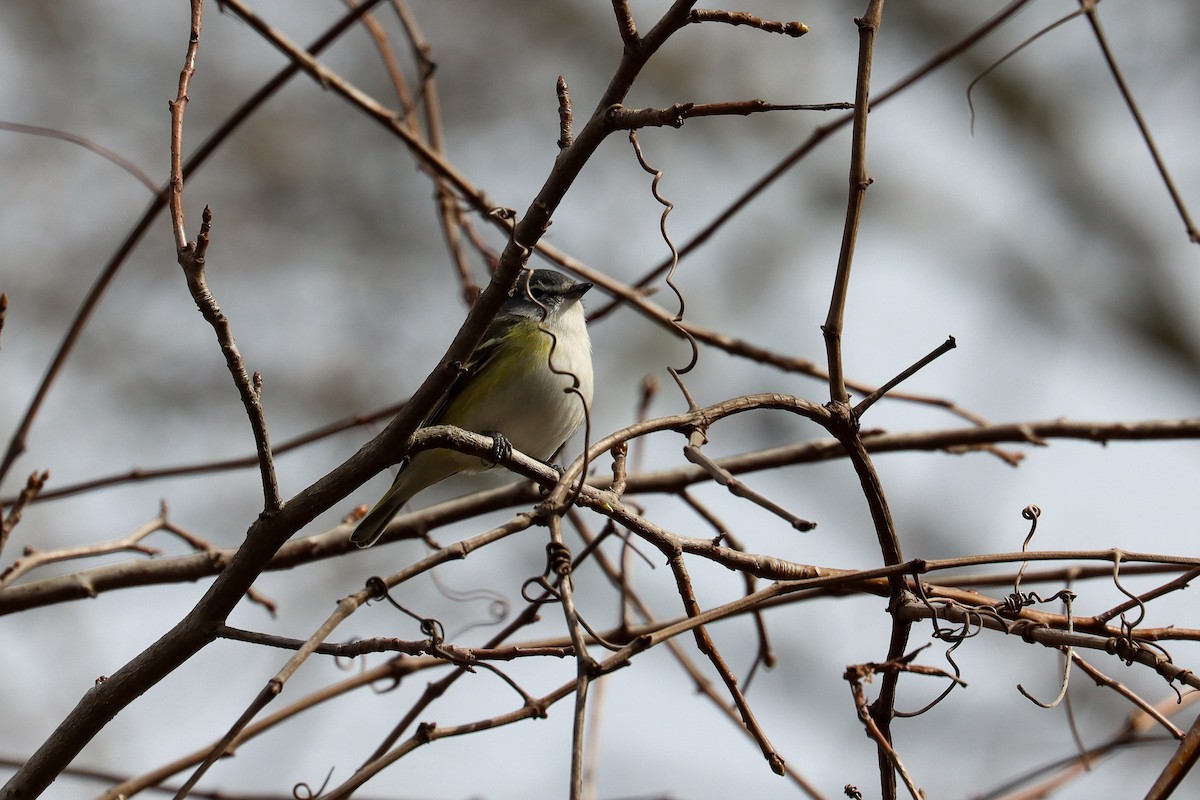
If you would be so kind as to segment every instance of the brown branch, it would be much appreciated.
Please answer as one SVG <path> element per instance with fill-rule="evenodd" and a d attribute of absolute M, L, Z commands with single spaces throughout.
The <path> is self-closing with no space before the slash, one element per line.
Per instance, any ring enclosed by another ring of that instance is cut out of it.
<path fill-rule="evenodd" d="M 35 500 L 42 489 L 50 473 L 46 471 L 39 472 L 35 471 L 28 476 L 25 486 L 12 502 L 7 514 L 2 515 L 0 522 L 0 553 L 4 549 L 11 534 L 20 521 L 25 507 Z M 4 576 L 8 574 L 8 569 L 0 574 L 0 588 L 5 583 Z"/>
<path fill-rule="evenodd" d="M 363 15 L 361 19 L 362 25 L 370 36 L 394 90 L 399 104 L 404 111 L 405 122 L 416 133 L 418 129 L 418 123 L 414 115 L 416 104 L 383 26 L 372 15 Z M 404 5 L 400 2 L 393 2 L 393 6 L 404 20 Z M 357 0 L 342 0 L 349 9 L 355 9 L 358 4 Z"/>
<path fill-rule="evenodd" d="M 842 238 L 828 313 L 822 329 L 826 345 L 830 409 L 838 426 L 829 429 L 845 448 L 859 478 L 864 497 L 868 504 L 885 565 L 902 562 L 900 545 L 880 481 L 860 436 L 857 417 L 850 408 L 844 373 L 842 337 L 852 264 L 866 191 L 871 182 L 866 169 L 866 136 L 875 38 L 882 22 L 883 0 L 870 0 L 864 17 L 854 19 L 860 36 L 851 141 L 848 199 Z M 887 800 L 896 798 L 896 774 L 899 770 L 909 788 L 913 789 L 891 744 L 890 724 L 893 717 L 899 672 L 891 671 L 885 673 L 878 697 L 869 710 L 870 727 L 877 742 L 882 796 Z M 905 591 L 904 581 L 894 576 L 889 579 L 893 615 L 887 661 L 899 660 L 906 653 L 911 624 L 893 612 Z"/>
<path fill-rule="evenodd" d="M 1196 718 L 1192 724 L 1151 788 L 1146 795 L 1146 800 L 1165 800 L 1173 795 L 1175 790 L 1184 780 L 1200 758 L 1200 718 Z"/>
<path fill-rule="evenodd" d="M 574 593 L 573 566 L 562 536 L 562 517 L 558 514 L 550 514 L 546 520 L 550 531 L 549 557 L 551 561 L 548 567 L 552 574 L 557 574 L 556 588 L 559 604 L 563 612 L 565 625 L 571 640 L 573 653 L 576 663 L 576 674 L 573 711 L 569 792 L 569 800 L 583 800 L 584 742 L 587 700 L 590 684 L 596 674 L 597 663 L 587 650 L 587 638 L 575 606 Z"/>
<path fill-rule="evenodd" d="M 261 377 L 257 372 L 252 377 L 248 372 L 232 332 L 231 324 L 218 305 L 207 284 L 205 256 L 212 216 L 207 205 L 204 210 L 201 231 L 196 242 L 186 244 L 178 253 L 179 262 L 184 272 L 189 291 L 199 311 L 213 329 L 229 370 L 248 416 L 256 448 L 264 501 L 264 513 L 269 515 L 278 511 L 282 505 L 262 400 Z"/>
<path fill-rule="evenodd" d="M 107 542 L 43 552 L 28 549 L 24 557 L 17 560 L 0 574 L 0 588 L 7 586 L 23 575 L 49 564 L 83 558 L 88 558 L 120 552 L 134 552 L 152 556 L 157 555 L 160 551 L 140 543 L 144 538 L 162 529 L 166 523 L 166 510 L 164 507 L 156 517 L 125 536 Z"/>
<path fill-rule="evenodd" d="M 663 108 L 630 108 L 620 105 L 611 106 L 607 112 L 607 123 L 615 130 L 631 130 L 649 127 L 666 127 L 681 128 L 686 120 L 691 118 L 721 116 L 748 116 L 752 114 L 777 111 L 816 110 L 822 111 L 852 109 L 851 103 L 803 104 L 773 104 L 761 99 L 708 104 L 679 103 Z"/>
<path fill-rule="evenodd" d="M 877 389 L 872 392 L 855 406 L 853 410 L 854 416 L 860 419 L 865 411 L 893 388 L 948 351 L 956 347 L 955 339 L 952 335 L 941 345 Z"/>
<path fill-rule="evenodd" d="M 177 251 L 187 250 L 188 246 L 182 203 L 183 179 L 183 122 L 185 107 L 189 100 L 188 91 L 191 79 L 194 75 L 202 23 L 203 3 L 198 0 L 192 0 L 190 34 L 183 67 L 180 73 L 176 98 L 169 103 L 171 114 L 171 124 L 170 151 L 171 161 L 168 200 Z"/>
<path fill-rule="evenodd" d="M 1192 243 L 1200 244 L 1200 231 L 1192 220 L 1184 202 L 1155 143 L 1149 128 L 1142 115 L 1112 51 L 1099 19 L 1096 9 L 1097 0 L 1079 0 L 1081 8 L 1087 18 L 1102 53 L 1120 93 L 1128 108 L 1149 151 L 1157 169 L 1183 223 L 1189 239 Z"/>
<path fill-rule="evenodd" d="M 153 194 L 158 195 L 159 187 L 147 173 L 129 160 L 114 152 L 83 136 L 52 128 L 5 121 L 0 121 L 0 130 L 56 139 L 78 145 L 116 165 L 139 181 Z"/>
<path fill-rule="evenodd" d="M 846 389 L 841 343 L 845 312 L 849 291 L 850 274 L 866 190 L 871 182 L 866 169 L 866 138 L 867 120 L 870 103 L 870 84 L 875 36 L 881 23 L 883 0 L 872 0 L 863 18 L 855 19 L 860 39 L 852 127 L 849 178 L 849 189 L 842 240 L 828 313 L 822 329 L 826 343 L 830 399 L 834 403 L 846 403 L 849 399 Z"/>
<path fill-rule="evenodd" d="M 773 103 L 760 99 L 753 99 L 744 101 L 733 101 L 704 104 L 696 104 L 686 111 L 685 118 L 691 118 L 713 116 L 748 116 L 753 114 L 777 111 L 820 111 L 849 110 L 853 108 L 853 103 L 839 102 L 812 104 L 787 104 Z"/>
<path fill-rule="evenodd" d="M 1136 694 L 1123 684 L 1106 675 L 1072 651 L 1070 657 L 1072 662 L 1099 686 L 1103 686 L 1113 690 L 1126 699 L 1150 720 L 1164 728 L 1172 737 L 1178 740 L 1183 738 L 1183 732 L 1176 726 L 1161 712 L 1151 704 Z"/>
<path fill-rule="evenodd" d="M 637 637 L 660 630 L 667 625 L 675 622 L 664 623 L 656 620 L 645 602 L 627 586 L 624 570 L 612 565 L 602 552 L 596 550 L 595 561 L 612 584 L 620 589 L 624 599 L 622 607 L 632 607 L 646 624 L 634 628 L 623 621 L 619 629 L 604 633 L 605 638 L 612 640 L 624 635 L 624 640 L 631 641 Z M 699 692 L 709 699 L 746 736 L 753 738 L 753 734 L 745 725 L 737 709 L 721 695 L 711 682 L 692 661 L 677 640 L 672 638 L 664 642 L 671 654 L 688 674 Z M 823 795 L 796 770 L 786 770 L 786 776 L 810 797 L 816 800 L 824 800 Z M 581 536 L 590 547 L 594 541 L 585 531 L 580 530 Z M 753 592 L 753 577 L 747 576 L 748 591 Z M 761 612 L 756 607 L 752 612 L 757 620 L 761 619 Z"/>
<path fill-rule="evenodd" d="M 239 457 L 156 468 L 133 468 L 124 472 L 95 478 L 39 493 L 34 502 L 44 502 L 126 483 L 138 483 L 180 477 L 221 472 L 256 467 L 261 462 L 256 454 Z M 288 452 L 319 441 L 325 438 L 393 416 L 403 407 L 406 401 L 401 401 L 373 411 L 355 414 L 305 432 L 272 447 L 272 453 L 276 458 Z M 16 502 L 17 496 L 0 499 L 0 506 L 9 506 Z"/>
<path fill-rule="evenodd" d="M 193 609 L 156 642 L 89 691 L 3 789 L 11 795 L 39 795 L 110 719 L 211 641 L 215 625 L 222 621 L 288 538 L 367 479 L 405 453 L 405 443 L 435 404 L 441 399 L 458 373 L 454 365 L 465 363 L 514 285 L 528 249 L 537 243 L 566 192 L 607 134 L 595 113 L 570 147 L 560 155 L 503 253 L 496 274 L 482 294 L 440 362 L 389 427 L 351 457 L 272 514 L 263 514 L 251 525 L 237 553 Z M 600 110 L 623 100 L 648 60 L 674 32 L 684 25 L 693 2 L 675 1 L 635 50 L 627 49 L 599 103 Z M 226 0 L 224 6 L 277 46 L 317 80 L 342 95 L 348 87 L 301 50 L 275 33 L 237 0 Z M 384 121 L 416 153 L 426 154 L 427 149 L 391 118 Z M 356 91 L 349 95 L 361 109 L 376 107 Z M 445 163 L 440 158 L 424 159 L 435 170 Z M 444 177 L 451 181 L 458 173 L 447 171 Z"/>
<path fill-rule="evenodd" d="M 735 676 L 724 660 L 704 625 L 696 624 L 692 630 L 698 651 L 708 658 L 725 685 L 746 729 L 759 746 L 772 771 L 781 776 L 787 774 L 784 760 L 772 744 L 750 708 Z M 701 614 L 701 608 L 696 598 L 681 552 L 664 553 L 675 577 L 676 589 L 683 602 L 688 617 L 695 617 Z"/>
<path fill-rule="evenodd" d="M 376 590 L 370 586 L 340 600 L 335 610 L 286 663 L 267 683 L 222 738 L 217 742 L 186 783 L 178 796 L 182 797 L 224 753 L 227 747 L 241 735 L 257 714 L 277 697 L 289 679 L 343 621 L 376 595 Z M 533 522 L 533 515 L 521 514 L 505 524 L 465 541 L 431 554 L 383 580 L 383 584 L 391 588 L 446 561 L 465 558 L 474 550 L 527 529 Z"/>
<path fill-rule="evenodd" d="M 415 17 L 404 0 L 391 0 L 410 44 L 411 55 L 421 78 L 420 96 L 425 117 L 425 138 L 434 152 L 445 153 L 444 131 L 438 85 L 435 79 L 436 63 L 431 59 L 432 47 L 422 33 Z M 463 222 L 454 191 L 445 181 L 430 173 L 435 182 L 438 217 L 447 249 L 462 287 L 462 298 L 467 309 L 472 306 L 482 290 L 473 278 L 463 241 Z M 414 133 L 420 134 L 418 128 L 413 125 Z"/>
<path fill-rule="evenodd" d="M 269 731 L 301 713 L 328 701 L 336 699 L 354 690 L 385 680 L 397 681 L 411 673 L 417 665 L 418 659 L 401 660 L 393 658 L 381 665 L 364 671 L 352 677 L 313 692 L 297 701 L 247 726 L 227 747 L 225 753 L 230 756 L 243 744 Z M 214 747 L 210 744 L 144 774 L 116 783 L 99 796 L 99 800 L 124 800 L 142 791 L 158 785 L 172 776 L 200 764 Z M 193 791 L 192 796 L 206 796 Z M 222 793 L 219 797 L 228 798 L 228 793 Z"/>
<path fill-rule="evenodd" d="M 618 32 L 627 51 L 637 48 L 641 43 L 636 24 L 633 19 L 629 0 L 612 0 L 613 7 L 617 22 Z"/>
<path fill-rule="evenodd" d="M 816 148 L 824 140 L 853 121 L 853 114 L 847 114 L 813 130 L 812 134 L 774 167 L 749 187 L 730 205 L 679 249 L 680 258 L 685 257 L 705 243 L 764 191 Z M 871 104 L 872 109 L 878 107 L 922 80 L 972 47 L 997 29 L 1028 4 L 1031 0 L 1014 0 L 1011 3 L 961 39 L 933 56 L 930 60 L 875 97 Z M 635 291 L 650 285 L 670 267 L 670 260 L 663 260 L 632 286 Z M 606 312 L 604 308 L 593 317 Z"/>
<path fill-rule="evenodd" d="M 571 102 L 567 85 L 564 77 L 560 75 L 557 80 L 556 87 L 556 92 L 558 100 L 558 108 L 560 132 L 557 144 L 560 150 L 570 147 L 574 139 L 573 126 L 573 107 Z"/>
<path fill-rule="evenodd" d="M 1200 439 L 1200 418 L 1185 420 L 1105 423 L 1059 420 L 897 434 L 877 433 L 863 435 L 863 446 L 871 453 L 926 451 L 969 452 L 1000 442 L 1029 443 L 1032 436 L 1041 441 L 1058 438 L 1093 442 L 1179 440 Z M 113 564 L 63 576 L 0 589 L 0 615 L 51 604 L 93 597 L 104 591 L 140 586 L 196 580 L 222 572 L 237 551 L 233 548 L 202 555 Z M 384 536 L 387 542 L 417 538 L 429 530 L 490 511 L 538 501 L 537 491 L 527 484 L 516 484 L 470 495 L 397 517 Z M 737 474 L 804 463 L 817 463 L 845 457 L 844 448 L 834 439 L 812 441 L 717 459 L 719 468 Z M 281 570 L 343 554 L 351 550 L 345 528 L 340 526 L 329 531 L 286 543 L 263 569 Z M 691 466 L 627 475 L 628 494 L 674 493 L 711 478 L 705 470 Z M 445 428 L 424 429 L 413 437 L 414 446 L 475 447 L 469 451 L 488 458 L 491 442 L 485 437 L 450 437 Z M 703 420 L 708 408 L 694 414 L 644 421 L 608 437 L 623 441 Z M 552 482 L 559 476 L 543 467 L 540 474 L 530 463 L 514 460 L 504 465 Z M 1011 584 L 1011 578 L 957 576 L 955 580 L 989 585 L 997 580 Z M 593 476 L 588 485 L 601 492 L 611 485 L 611 479 Z M 760 402 L 774 402 L 778 395 L 759 396 Z M 742 406 L 748 410 L 757 407 L 752 400 Z"/>
<path fill-rule="evenodd" d="M 875 743 L 888 762 L 886 772 L 890 774 L 898 771 L 914 800 L 923 800 L 925 793 L 918 789 L 903 764 L 898 754 L 892 746 L 890 738 L 886 730 L 880 728 L 867 702 L 862 684 L 864 679 L 872 677 L 875 671 L 872 665 L 849 666 L 843 676 L 850 686 L 857 716 L 864 726 L 869 736 Z M 897 670 L 887 670 L 884 675 L 891 674 Z"/>
<path fill-rule="evenodd" d="M 758 18 L 746 12 L 741 12 L 718 10 L 694 9 L 689 16 L 688 23 L 717 22 L 736 26 L 744 25 L 768 32 L 782 34 L 793 38 L 797 38 L 809 32 L 809 27 L 799 22 L 780 22 Z"/>
<path fill-rule="evenodd" d="M 816 523 L 801 518 L 747 486 L 701 451 L 703 435 L 697 428 L 690 438 L 689 444 L 684 447 L 684 453 L 687 460 L 698 466 L 708 474 L 714 482 L 726 488 L 733 496 L 748 500 L 787 522 L 795 530 L 806 532 L 816 528 Z"/>
<path fill-rule="evenodd" d="M 660 127 L 667 126 L 677 128 L 682 127 L 686 113 L 693 105 L 692 103 L 680 103 L 667 108 L 654 108 L 632 109 L 619 105 L 611 106 L 606 113 L 606 122 L 612 130 L 631 130 L 647 127 Z"/>

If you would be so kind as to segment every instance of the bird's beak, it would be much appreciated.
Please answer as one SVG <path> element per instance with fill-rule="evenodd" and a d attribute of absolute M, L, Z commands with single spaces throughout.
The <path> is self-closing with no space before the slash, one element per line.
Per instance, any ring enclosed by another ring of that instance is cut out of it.
<path fill-rule="evenodd" d="M 567 299 L 577 300 L 582 297 L 585 293 L 593 287 L 593 284 L 589 282 L 578 282 L 563 292 L 562 296 Z"/>

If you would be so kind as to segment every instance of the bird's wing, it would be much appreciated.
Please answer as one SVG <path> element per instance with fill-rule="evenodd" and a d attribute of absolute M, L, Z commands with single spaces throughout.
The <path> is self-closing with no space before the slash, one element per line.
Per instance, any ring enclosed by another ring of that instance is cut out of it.
<path fill-rule="evenodd" d="M 486 369 L 496 356 L 507 333 L 511 331 L 510 326 L 500 324 L 498 320 L 493 320 L 480 343 L 475 349 L 462 371 L 441 401 L 426 418 L 421 427 L 425 427 L 442 424 L 445 412 L 473 378 Z"/>

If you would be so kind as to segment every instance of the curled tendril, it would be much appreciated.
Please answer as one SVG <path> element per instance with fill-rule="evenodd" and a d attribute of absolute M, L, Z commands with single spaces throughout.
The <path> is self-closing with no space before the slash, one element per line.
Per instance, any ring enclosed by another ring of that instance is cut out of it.
<path fill-rule="evenodd" d="M 672 320 L 673 327 L 688 341 L 691 348 L 691 358 L 686 366 L 676 371 L 680 374 L 685 374 L 694 368 L 698 360 L 698 346 L 694 337 L 681 325 L 685 311 L 685 302 L 682 292 L 673 281 L 679 260 L 679 253 L 666 228 L 667 218 L 675 206 L 659 192 L 659 184 L 663 176 L 663 172 L 649 165 L 645 158 L 637 138 L 635 129 L 629 132 L 629 140 L 635 152 L 639 164 L 644 171 L 653 176 L 651 187 L 653 198 L 665 207 L 660 219 L 660 233 L 671 254 L 671 263 L 664 280 L 674 293 L 679 303 L 679 311 Z"/>
<path fill-rule="evenodd" d="M 379 576 L 370 576 L 365 583 L 365 587 L 372 592 L 370 600 L 380 600 L 388 597 L 388 590 L 385 581 Z"/>
<path fill-rule="evenodd" d="M 561 602 L 561 598 L 558 592 L 547 580 L 545 575 L 531 577 L 521 584 L 520 595 L 524 601 L 531 604 L 545 604 L 555 602 Z M 539 597 L 530 593 L 530 589 L 535 586 L 543 590 L 543 596 Z"/>
<path fill-rule="evenodd" d="M 1004 617 L 1016 617 L 1023 609 L 1035 604 L 1046 603 L 1061 600 L 1069 606 L 1076 599 L 1076 595 L 1072 591 L 1063 589 L 1048 597 L 1044 598 L 1035 592 L 1026 593 L 1020 592 L 1011 593 L 1003 599 L 999 605 L 992 607 L 994 611 Z"/>
<path fill-rule="evenodd" d="M 568 547 L 564 544 L 557 542 L 550 542 L 546 545 L 548 564 L 548 570 L 554 574 L 561 577 L 569 574 L 572 569 L 572 556 Z"/>
<path fill-rule="evenodd" d="M 1064 655 L 1063 671 L 1060 683 L 1060 689 L 1055 699 L 1047 703 L 1037 699 L 1020 684 L 1016 686 L 1020 694 L 1035 704 L 1046 709 L 1051 709 L 1057 706 L 1066 696 L 1069 686 L 1069 679 L 1071 671 L 1073 648 L 1069 645 L 1061 649 Z M 1076 595 L 1068 590 L 1063 590 L 1048 599 L 1060 598 L 1064 602 L 1067 619 L 1067 630 L 1068 636 L 1074 632 L 1074 621 L 1072 605 Z M 1032 597 L 1037 598 L 1037 594 L 1031 594 Z M 1038 598 L 1038 602 L 1043 602 Z"/>
<path fill-rule="evenodd" d="M 521 596 L 526 602 L 538 604 L 563 601 L 559 590 L 550 582 L 551 575 L 560 578 L 570 574 L 573 567 L 571 552 L 565 544 L 552 541 L 546 544 L 547 559 L 545 568 L 541 574 L 525 581 L 521 587 Z M 547 597 L 537 597 L 531 595 L 529 591 L 531 586 L 538 586 Z"/>
<path fill-rule="evenodd" d="M 320 787 L 314 792 L 311 787 L 307 782 L 302 782 L 295 784 L 292 788 L 292 795 L 295 800 L 311 800 L 311 798 L 317 797 L 324 793 L 332 777 L 335 768 L 331 767 Z"/>
<path fill-rule="evenodd" d="M 1122 556 L 1121 551 L 1116 551 L 1114 557 L 1114 564 L 1112 578 L 1114 584 L 1120 592 L 1137 605 L 1138 609 L 1137 619 L 1130 623 L 1123 612 L 1120 616 L 1122 633 L 1132 644 L 1132 635 L 1134 630 L 1144 619 L 1146 615 L 1145 605 L 1143 601 L 1124 587 L 1120 580 L 1120 568 Z"/>
<path fill-rule="evenodd" d="M 983 627 L 980 615 L 968 608 L 950 600 L 948 604 L 957 607 L 965 616 L 964 624 L 954 627 L 946 627 L 939 624 L 939 610 L 928 597 L 920 580 L 920 574 L 914 573 L 912 577 L 916 595 L 929 611 L 933 629 L 932 638 L 951 643 L 943 655 L 950 665 L 954 676 L 943 691 L 925 706 L 910 712 L 894 711 L 896 717 L 916 717 L 929 711 L 947 697 L 957 686 L 966 684 L 961 679 L 961 670 L 952 657 L 952 652 L 965 640 L 979 634 Z M 972 621 L 977 619 L 978 623 L 972 626 Z"/>
<path fill-rule="evenodd" d="M 1023 553 L 1027 551 L 1029 545 L 1037 529 L 1037 524 L 1042 512 L 1039 506 L 1035 504 L 1029 504 L 1022 510 L 1021 515 L 1024 519 L 1030 521 L 1030 529 L 1024 540 L 1021 548 Z M 1023 561 L 1014 582 L 1013 595 L 1020 596 L 1020 585 L 1029 562 Z"/>
<path fill-rule="evenodd" d="M 425 618 L 407 609 L 392 598 L 384 581 L 378 576 L 371 576 L 366 582 L 366 586 L 373 592 L 371 600 L 385 600 L 395 608 L 418 622 L 422 634 L 431 639 L 434 646 L 440 646 L 445 640 L 445 629 L 441 622 L 435 618 Z"/>

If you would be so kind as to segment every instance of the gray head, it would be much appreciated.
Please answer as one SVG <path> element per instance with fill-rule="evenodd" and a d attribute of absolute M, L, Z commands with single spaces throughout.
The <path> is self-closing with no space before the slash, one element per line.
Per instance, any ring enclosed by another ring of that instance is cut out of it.
<path fill-rule="evenodd" d="M 537 269 L 530 272 L 523 272 L 512 297 L 506 302 L 500 313 L 506 315 L 532 316 L 541 319 L 544 313 L 549 318 L 578 300 L 592 287 L 592 283 L 576 281 L 561 273 L 546 269 Z"/>

